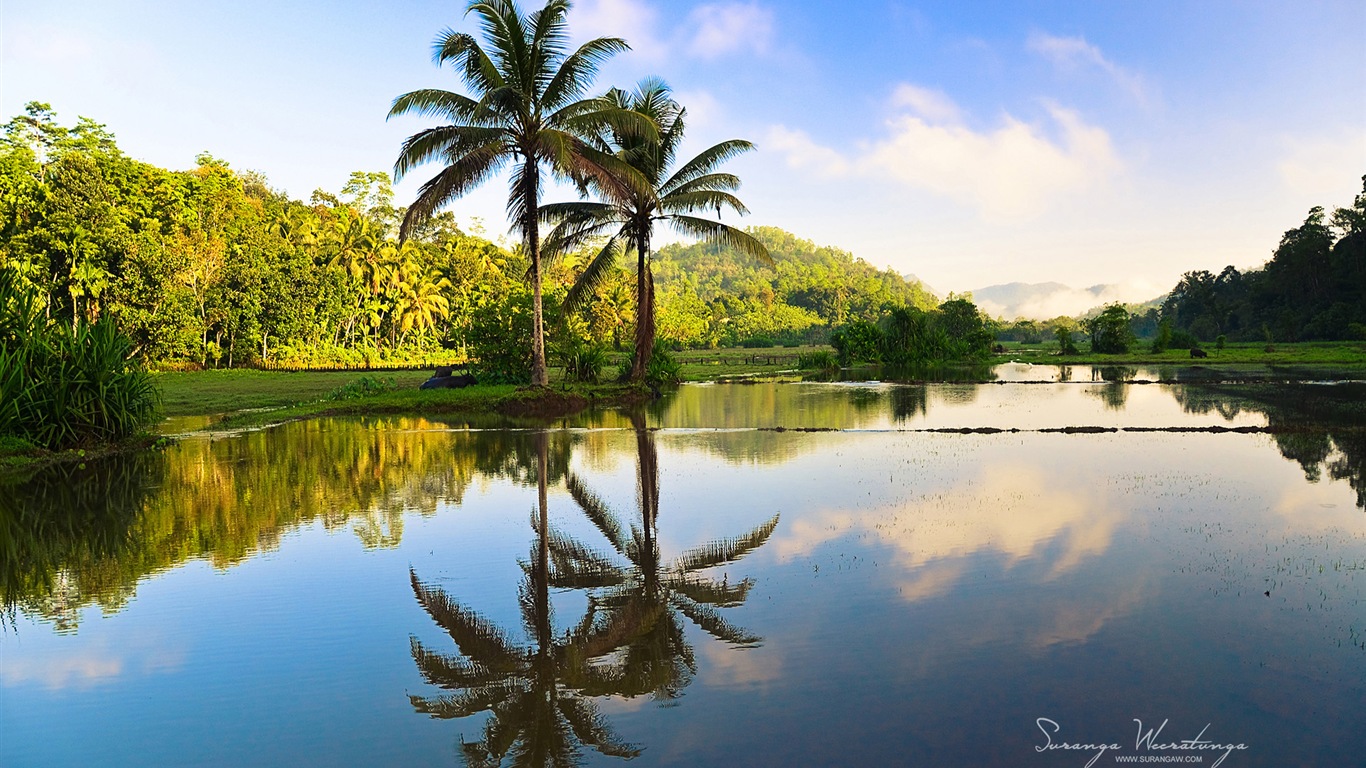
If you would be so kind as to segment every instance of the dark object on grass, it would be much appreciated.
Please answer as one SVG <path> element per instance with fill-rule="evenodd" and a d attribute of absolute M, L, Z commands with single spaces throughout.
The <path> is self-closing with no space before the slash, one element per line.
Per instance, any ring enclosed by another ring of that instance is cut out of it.
<path fill-rule="evenodd" d="M 1004 346 L 1000 344 L 996 344 L 993 348 L 993 352 L 997 354 L 1002 354 L 1006 352 L 1006 350 Z"/>
<path fill-rule="evenodd" d="M 448 375 L 441 375 L 438 369 L 438 375 L 434 375 L 420 385 L 420 389 L 457 388 L 463 388 L 477 383 L 475 378 L 472 374 Z M 450 368 L 444 370 L 450 372 Z"/>
<path fill-rule="evenodd" d="M 1206 358 L 1209 356 L 1207 352 L 1199 348 L 1192 348 L 1190 351 L 1190 358 Z"/>

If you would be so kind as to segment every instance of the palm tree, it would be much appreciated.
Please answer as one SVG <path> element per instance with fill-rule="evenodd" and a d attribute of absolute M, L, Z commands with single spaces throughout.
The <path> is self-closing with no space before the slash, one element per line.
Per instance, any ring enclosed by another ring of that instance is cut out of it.
<path fill-rule="evenodd" d="M 603 132 L 608 124 L 627 135 L 656 135 L 655 126 L 601 98 L 581 99 L 603 61 L 630 47 L 620 38 L 596 38 L 568 52 L 565 16 L 570 7 L 569 0 L 549 0 L 542 9 L 524 17 L 513 0 L 472 1 L 466 12 L 478 17 L 488 51 L 470 35 L 446 29 L 434 43 L 434 61 L 456 65 L 472 97 L 434 88 L 412 91 L 395 99 L 389 117 L 411 113 L 444 117 L 452 123 L 415 133 L 404 142 L 394 169 L 395 181 L 423 162 L 445 162 L 445 168 L 423 184 L 399 227 L 402 240 L 442 206 L 479 185 L 509 164 L 513 164 L 507 209 L 524 242 L 530 261 L 529 277 L 533 291 L 532 385 L 547 385 L 541 284 L 540 195 L 544 170 L 585 183 L 588 178 L 614 198 L 642 182 L 626 167 L 582 138 Z"/>
<path fill-rule="evenodd" d="M 741 186 L 738 177 L 715 170 L 728 159 L 754 148 L 747 140 L 728 140 L 707 149 L 668 175 L 684 133 L 685 109 L 672 99 L 669 87 L 659 79 L 645 79 L 632 94 L 614 88 L 605 98 L 620 109 L 639 113 L 659 125 L 658 137 L 607 130 L 598 135 L 599 146 L 635 169 L 648 181 L 648 186 L 632 188 L 624 197 L 618 190 L 598 188 L 593 179 L 586 180 L 606 202 L 586 201 L 546 205 L 541 217 L 558 224 L 546 240 L 552 252 L 571 250 L 589 239 L 611 233 L 607 241 L 568 294 L 565 304 L 567 312 L 579 308 L 593 293 L 623 250 L 635 249 L 637 257 L 637 301 L 634 363 L 630 375 L 633 380 L 643 380 L 653 349 L 655 337 L 654 287 L 650 261 L 650 245 L 655 221 L 667 221 L 680 233 L 729 246 L 772 266 L 773 260 L 761 242 L 741 230 L 693 215 L 698 212 L 728 208 L 742 215 L 748 210 L 731 192 Z"/>

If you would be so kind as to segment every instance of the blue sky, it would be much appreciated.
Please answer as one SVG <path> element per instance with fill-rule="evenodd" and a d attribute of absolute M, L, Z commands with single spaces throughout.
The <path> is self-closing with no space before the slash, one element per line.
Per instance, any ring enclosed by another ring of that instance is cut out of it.
<path fill-rule="evenodd" d="M 1147 298 L 1168 289 L 1185 269 L 1258 266 L 1312 205 L 1348 205 L 1366 168 L 1366 2 L 902 2 L 579 0 L 569 18 L 576 37 L 620 34 L 635 48 L 607 65 L 598 84 L 626 86 L 647 75 L 662 75 L 689 109 L 691 151 L 732 136 L 753 140 L 760 150 L 733 163 L 752 213 L 744 223 L 774 225 L 923 279 L 942 292 L 1011 281 L 1122 284 L 1121 299 Z M 82 114 L 108 125 L 128 154 L 171 168 L 188 168 L 201 150 L 263 174 L 299 199 L 319 187 L 336 191 L 352 170 L 388 170 L 404 137 L 425 125 L 420 119 L 383 120 L 394 96 L 417 87 L 461 88 L 457 75 L 430 62 L 430 42 L 443 26 L 472 29 L 461 2 L 102 2 L 22 3 L 4 0 L 0 8 L 0 112 L 7 120 L 31 100 L 49 101 L 65 123 Z M 452 207 L 462 222 L 481 216 L 491 236 L 504 234 L 504 184 L 494 182 Z M 399 202 L 409 202 L 426 170 L 397 186 Z"/>

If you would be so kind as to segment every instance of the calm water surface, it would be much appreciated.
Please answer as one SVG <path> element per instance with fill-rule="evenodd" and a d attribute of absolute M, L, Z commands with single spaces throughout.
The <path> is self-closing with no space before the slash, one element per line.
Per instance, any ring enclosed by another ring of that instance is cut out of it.
<path fill-rule="evenodd" d="M 639 414 L 594 413 L 550 425 L 470 426 L 416 418 L 316 420 L 235 435 L 191 437 L 162 452 L 44 475 L 0 490 L 6 627 L 0 637 L 0 765 L 408 765 L 491 764 L 518 765 L 958 765 L 1081 766 L 1111 743 L 1094 765 L 1116 765 L 1115 755 L 1183 755 L 1229 766 L 1360 765 L 1366 750 L 1366 436 L 1352 406 L 1361 393 L 1332 387 L 1252 390 L 1113 383 L 1084 369 L 1071 383 L 962 385 L 780 384 L 688 386 Z M 1124 431 L 1072 434 L 1044 430 L 1074 427 L 1273 427 L 1272 433 Z M 956 435 L 928 430 L 967 427 L 1018 431 Z M 1138 751 L 1139 722 L 1157 735 Z"/>

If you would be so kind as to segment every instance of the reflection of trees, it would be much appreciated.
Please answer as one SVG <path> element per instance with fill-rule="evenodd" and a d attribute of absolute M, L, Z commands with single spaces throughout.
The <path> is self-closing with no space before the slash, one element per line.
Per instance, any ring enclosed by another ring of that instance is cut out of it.
<path fill-rule="evenodd" d="M 1319 482 L 1325 471 L 1333 480 L 1345 480 L 1356 491 L 1358 507 L 1366 509 L 1366 384 L 1345 383 L 1328 386 L 1299 384 L 1259 384 L 1241 385 L 1189 385 L 1167 388 L 1186 412 L 1203 414 L 1216 411 L 1229 420 L 1245 411 L 1264 414 L 1282 456 L 1300 465 L 1308 482 Z"/>
<path fill-rule="evenodd" d="M 87 470 L 56 467 L 35 474 L 31 479 L 0 489 L 0 548 L 4 555 L 1 588 L 6 606 L 22 605 L 31 615 L 45 617 L 64 629 L 75 629 L 80 609 L 93 604 L 117 610 L 143 577 L 194 558 L 206 558 L 218 567 L 228 567 L 264 549 L 274 548 L 285 533 L 316 521 L 333 531 L 351 526 L 364 547 L 391 547 L 400 543 L 405 513 L 432 514 L 441 502 L 458 503 L 475 476 L 509 476 L 525 482 L 536 462 L 521 433 L 507 431 L 453 432 L 418 418 L 301 421 L 229 438 L 186 440 L 166 450 L 91 461 Z M 563 433 L 550 452 L 552 467 L 562 476 L 573 434 Z"/>
<path fill-rule="evenodd" d="M 1104 386 L 1098 389 L 1086 389 L 1087 393 L 1100 397 L 1107 410 L 1121 411 L 1125 408 L 1127 401 L 1129 382 L 1134 380 L 1138 372 L 1136 368 L 1121 366 L 1100 366 L 1092 368 L 1092 382 L 1106 382 Z"/>
<path fill-rule="evenodd" d="M 135 580 L 145 572 L 142 560 L 144 536 L 149 532 L 140 512 L 155 484 L 162 480 L 166 462 L 160 453 L 142 453 L 98 462 L 85 469 L 62 466 L 39 472 L 24 482 L 0 486 L 0 599 L 7 613 L 20 605 L 28 613 L 49 618 L 59 632 L 76 631 L 80 609 L 94 601 L 106 610 L 117 610 L 131 597 Z"/>
<path fill-rule="evenodd" d="M 640 750 L 618 741 L 583 688 L 599 688 L 595 681 L 616 676 L 601 672 L 602 665 L 589 662 L 614 647 L 616 626 L 605 631 L 586 620 L 569 633 L 555 634 L 550 601 L 552 533 L 549 529 L 547 495 L 550 455 L 548 434 L 540 433 L 534 441 L 537 453 L 538 509 L 532 520 L 537 533 L 518 594 L 524 631 L 532 644 L 517 646 L 495 625 L 451 599 L 443 590 L 420 582 L 414 572 L 411 576 L 413 590 L 421 606 L 451 637 L 459 651 L 458 657 L 431 651 L 415 638 L 411 642 L 412 655 L 425 681 L 451 692 L 437 697 L 409 696 L 415 710 L 435 718 L 461 718 L 489 711 L 481 741 L 462 744 L 461 756 L 468 765 L 497 766 L 509 755 L 513 766 L 568 766 L 580 763 L 582 744 L 608 756 L 635 757 Z"/>
<path fill-rule="evenodd" d="M 892 419 L 894 423 L 902 423 L 913 419 L 917 416 L 927 414 L 928 406 L 928 388 L 924 385 L 904 385 L 893 388 L 891 392 L 891 398 Z"/>
<path fill-rule="evenodd" d="M 636 422 L 640 524 L 624 527 L 616 514 L 575 475 L 569 475 L 567 484 L 573 499 L 625 564 L 565 537 L 551 537 L 552 584 L 558 587 L 590 589 L 589 609 L 583 624 L 606 637 L 623 637 L 621 662 L 608 674 L 595 675 L 594 692 L 633 695 L 651 694 L 658 700 L 676 699 L 696 671 L 694 655 L 684 636 L 683 617 L 719 640 L 737 646 L 757 646 L 760 638 L 727 622 L 718 609 L 743 604 L 753 583 L 749 578 L 735 583 L 702 575 L 710 568 L 738 560 L 765 543 L 778 524 L 778 515 L 740 537 L 716 541 L 685 551 L 670 563 L 662 563 L 657 536 L 659 508 L 658 463 L 655 439 L 640 417 Z"/>

